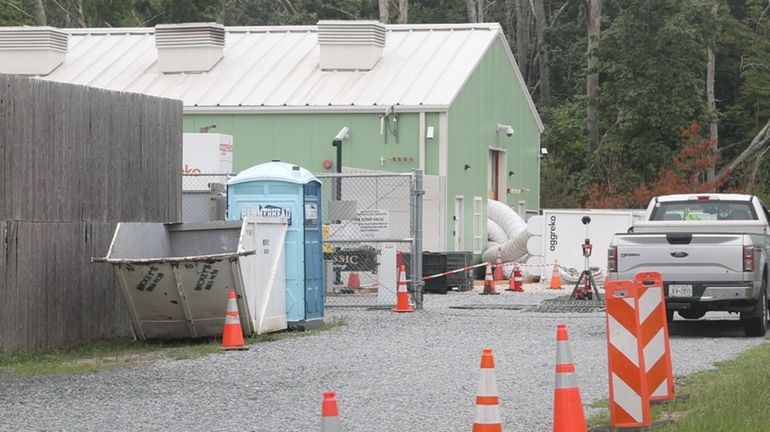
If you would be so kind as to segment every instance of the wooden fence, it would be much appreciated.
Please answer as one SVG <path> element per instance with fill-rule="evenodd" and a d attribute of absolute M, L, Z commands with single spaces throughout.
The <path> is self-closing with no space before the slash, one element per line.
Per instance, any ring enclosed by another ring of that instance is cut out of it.
<path fill-rule="evenodd" d="M 182 103 L 178 101 L 135 94 L 121 93 L 0 74 L 0 348 L 12 352 L 65 346 L 95 338 L 130 335 L 130 328 L 124 302 L 109 265 L 90 263 L 91 257 L 105 257 L 117 221 L 175 222 L 181 220 Z"/>

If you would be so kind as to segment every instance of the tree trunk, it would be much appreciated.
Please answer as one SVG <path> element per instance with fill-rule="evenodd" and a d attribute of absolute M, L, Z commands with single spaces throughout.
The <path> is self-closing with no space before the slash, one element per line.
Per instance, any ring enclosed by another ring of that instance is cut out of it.
<path fill-rule="evenodd" d="M 727 176 L 731 174 L 733 170 L 747 159 L 754 155 L 770 142 L 770 119 L 768 121 L 743 152 L 730 163 L 722 169 L 716 177 L 716 182 L 720 182 Z"/>
<path fill-rule="evenodd" d="M 43 2 L 43 0 L 35 0 L 34 5 L 34 14 L 33 12 L 35 26 L 47 26 L 47 21 L 45 9 Z"/>
<path fill-rule="evenodd" d="M 399 0 L 399 14 L 398 23 L 400 24 L 404 24 L 408 23 L 408 0 Z"/>
<path fill-rule="evenodd" d="M 544 0 L 534 0 L 534 9 L 536 29 L 537 38 L 538 58 L 540 85 L 539 91 L 541 104 L 547 108 L 550 104 L 550 71 L 548 63 L 548 52 L 544 34 L 547 27 L 546 17 L 544 4 Z"/>
<path fill-rule="evenodd" d="M 466 0 L 465 2 L 468 15 L 468 22 L 472 23 L 476 23 L 479 22 L 476 10 L 476 5 L 474 0 Z"/>
<path fill-rule="evenodd" d="M 225 21 L 226 7 L 226 0 L 220 0 L 219 5 L 219 6 L 216 11 L 215 15 L 215 19 L 216 23 L 223 25 L 224 25 Z"/>
<path fill-rule="evenodd" d="M 591 155 L 598 148 L 600 143 L 599 124 L 599 59 L 597 53 L 599 43 L 600 33 L 602 0 L 585 0 L 588 39 L 587 80 L 587 111 L 588 133 L 588 154 Z"/>
<path fill-rule="evenodd" d="M 709 129 L 710 135 L 710 148 L 715 156 L 718 152 L 718 126 L 716 116 L 717 111 L 716 110 L 714 86 L 715 78 L 715 57 L 714 52 L 710 47 L 707 53 L 708 57 L 707 66 L 706 89 L 707 97 L 707 107 L 711 117 L 712 115 Z M 715 175 L 715 162 L 707 170 L 706 176 L 708 182 L 713 182 Z"/>
<path fill-rule="evenodd" d="M 717 111 L 715 101 L 715 94 L 714 90 L 715 78 L 715 55 L 712 47 L 708 47 L 707 54 L 707 72 L 706 83 L 707 105 L 707 111 L 711 117 L 709 128 L 710 148 L 715 156 L 718 154 L 718 134 Z M 706 178 L 707 182 L 713 182 L 715 177 L 716 169 L 716 159 L 706 170 Z M 718 14 L 718 5 L 715 1 L 712 8 L 712 13 L 716 18 Z"/>
<path fill-rule="evenodd" d="M 531 43 L 530 38 L 531 31 L 530 26 L 530 13 L 529 0 L 516 0 L 515 5 L 516 35 L 515 52 L 520 71 L 524 79 L 525 83 L 529 83 L 529 52 Z"/>
<path fill-rule="evenodd" d="M 389 22 L 389 8 L 388 1 L 390 0 L 379 0 L 379 18 L 380 22 L 384 24 L 388 24 Z"/>
<path fill-rule="evenodd" d="M 485 0 L 476 0 L 477 4 L 477 22 L 484 22 L 485 18 Z"/>

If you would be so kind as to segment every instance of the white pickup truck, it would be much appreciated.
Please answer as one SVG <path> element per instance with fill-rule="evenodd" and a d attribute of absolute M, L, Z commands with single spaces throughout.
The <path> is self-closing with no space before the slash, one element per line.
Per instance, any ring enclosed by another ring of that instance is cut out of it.
<path fill-rule="evenodd" d="M 664 281 L 668 320 L 673 319 L 674 310 L 684 319 L 699 319 L 708 311 L 726 311 L 739 313 L 745 336 L 764 336 L 767 331 L 768 309 L 768 255 L 770 251 L 769 214 L 766 207 L 756 196 L 740 194 L 679 194 L 654 197 L 648 205 L 644 221 L 635 222 L 629 232 L 616 234 L 611 241 L 608 252 L 608 280 L 634 279 L 635 274 L 644 271 L 656 271 L 661 273 Z"/>

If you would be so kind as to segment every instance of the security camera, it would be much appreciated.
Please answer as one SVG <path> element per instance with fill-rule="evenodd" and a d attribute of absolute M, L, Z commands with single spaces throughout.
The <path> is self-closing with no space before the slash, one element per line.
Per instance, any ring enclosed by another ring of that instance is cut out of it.
<path fill-rule="evenodd" d="M 339 141 L 343 140 L 347 138 L 349 134 L 349 128 L 345 126 L 346 127 L 342 127 L 335 137 L 335 140 Z"/>
<path fill-rule="evenodd" d="M 511 137 L 514 133 L 514 129 L 509 125 L 499 124 L 498 122 L 497 127 L 497 131 L 504 131 L 506 135 L 506 136 Z"/>

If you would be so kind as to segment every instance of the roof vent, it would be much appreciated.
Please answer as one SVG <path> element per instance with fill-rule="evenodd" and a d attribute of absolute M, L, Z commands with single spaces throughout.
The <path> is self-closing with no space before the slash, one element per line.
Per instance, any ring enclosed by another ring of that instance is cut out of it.
<path fill-rule="evenodd" d="M 333 21 L 322 20 L 317 23 L 318 29 L 318 39 L 320 47 L 320 66 L 322 70 L 371 70 L 381 57 L 385 41 L 385 26 L 377 21 Z"/>
<path fill-rule="evenodd" d="M 50 27 L 0 27 L 0 73 L 32 75 L 45 75 L 50 73 L 64 61 L 68 45 L 68 34 L 56 28 Z"/>
<path fill-rule="evenodd" d="M 158 68 L 164 73 L 187 72 L 206 72 L 223 57 L 225 37 L 224 27 L 216 23 L 187 23 L 185 24 L 169 24 L 155 25 L 155 44 L 158 51 Z"/>

